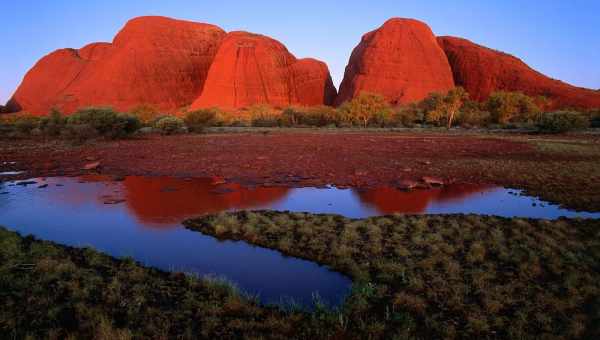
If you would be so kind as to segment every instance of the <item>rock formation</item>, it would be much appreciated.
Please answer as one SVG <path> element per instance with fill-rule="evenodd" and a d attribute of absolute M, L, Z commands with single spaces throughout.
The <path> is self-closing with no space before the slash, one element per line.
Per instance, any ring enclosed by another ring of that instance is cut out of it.
<path fill-rule="evenodd" d="M 519 59 L 511 55 L 487 48 L 464 39 L 453 37 L 439 37 L 438 42 L 447 55 L 457 86 L 463 86 L 469 93 L 472 99 L 483 101 L 487 99 L 492 92 L 501 90 L 506 91 L 520 91 L 530 96 L 544 96 L 550 99 L 550 107 L 555 108 L 569 107 L 578 108 L 593 108 L 600 107 L 600 92 L 573 86 L 558 80 L 552 79 L 534 70 Z"/>
<path fill-rule="evenodd" d="M 80 50 L 72 49 L 64 49 L 56 51 L 43 58 L 28 72 L 19 88 L 7 105 L 11 111 L 28 111 L 35 114 L 47 114 L 52 107 L 56 107 L 69 114 L 82 106 L 107 105 L 119 110 L 128 110 L 140 104 L 148 104 L 164 111 L 171 112 L 191 103 L 201 92 L 210 66 L 225 32 L 216 26 L 171 19 L 162 17 L 141 17 L 130 20 L 114 39 L 112 43 L 97 43 L 88 45 Z"/>
<path fill-rule="evenodd" d="M 140 105 L 150 105 L 165 113 L 173 113 L 190 104 L 192 108 L 217 107 L 236 109 L 258 104 L 267 104 L 277 107 L 292 105 L 307 106 L 341 104 L 364 91 L 381 94 L 393 105 L 419 101 L 432 92 L 444 92 L 457 85 L 463 86 L 475 100 L 484 101 L 494 90 L 521 91 L 531 96 L 545 96 L 551 100 L 550 107 L 600 108 L 600 91 L 580 88 L 544 76 L 513 56 L 484 47 L 463 39 L 450 37 L 435 37 L 427 25 L 417 20 L 396 18 L 388 20 L 379 28 L 364 35 L 351 55 L 338 96 L 326 64 L 314 59 L 296 59 L 283 44 L 266 36 L 244 32 L 232 32 L 228 34 L 216 26 L 161 17 L 139 17 L 129 21 L 111 43 L 92 43 L 80 49 L 60 49 L 42 58 L 27 74 L 4 110 L 10 112 L 25 111 L 43 116 L 55 107 L 68 114 L 84 106 L 110 106 L 123 112 Z"/>
<path fill-rule="evenodd" d="M 324 63 L 313 59 L 305 59 L 297 60 L 287 49 L 283 44 L 266 36 L 244 32 L 231 32 L 224 39 L 209 71 L 204 88 L 201 95 L 192 105 L 192 109 L 210 107 L 238 108 L 250 106 L 254 104 L 268 104 L 273 106 L 334 104 L 336 92 L 327 67 Z"/>
<path fill-rule="evenodd" d="M 425 24 L 416 20 L 395 18 L 389 20 L 378 29 L 364 35 L 360 43 L 352 52 L 339 93 L 337 105 L 356 96 L 362 91 L 382 94 L 392 105 L 417 101 L 422 99 L 432 92 L 444 92 L 454 87 L 454 83 L 451 70 L 446 57 L 430 28 Z"/>

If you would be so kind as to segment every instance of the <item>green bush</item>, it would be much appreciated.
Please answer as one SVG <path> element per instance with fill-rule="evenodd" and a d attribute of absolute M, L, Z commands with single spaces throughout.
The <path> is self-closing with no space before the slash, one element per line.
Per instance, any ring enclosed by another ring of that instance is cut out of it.
<path fill-rule="evenodd" d="M 480 103 L 475 101 L 467 100 L 463 105 L 457 114 L 456 121 L 457 124 L 463 127 L 483 127 L 488 125 L 491 120 L 490 113 L 482 109 Z"/>
<path fill-rule="evenodd" d="M 141 127 L 141 123 L 139 119 L 133 115 L 117 113 L 110 108 L 94 107 L 81 109 L 74 114 L 68 117 L 67 122 L 68 126 L 81 125 L 88 125 L 96 130 L 97 134 L 104 137 L 114 139 L 125 137 L 135 132 Z"/>
<path fill-rule="evenodd" d="M 130 114 L 138 118 L 142 124 L 148 126 L 152 126 L 152 123 L 162 116 L 163 116 L 155 107 L 151 105 L 144 104 L 136 107 L 131 110 Z"/>
<path fill-rule="evenodd" d="M 339 110 L 335 108 L 327 106 L 317 106 L 319 107 L 306 108 L 302 113 L 300 117 L 300 124 L 304 125 L 321 127 L 330 126 L 338 126 L 338 127 L 343 125 L 343 118 Z"/>
<path fill-rule="evenodd" d="M 47 136 L 60 136 L 66 125 L 67 120 L 63 116 L 61 112 L 56 109 L 52 109 L 48 117 L 43 117 L 40 121 L 39 126 L 40 130 Z"/>
<path fill-rule="evenodd" d="M 139 119 L 133 115 L 124 113 L 125 114 L 120 114 L 118 115 L 119 125 L 124 133 L 124 135 L 129 135 L 134 133 L 142 127 L 142 125 Z"/>
<path fill-rule="evenodd" d="M 251 123 L 252 127 L 277 127 L 280 125 L 279 118 L 277 115 L 273 114 L 261 114 L 263 115 L 258 115 L 252 116 Z"/>
<path fill-rule="evenodd" d="M 389 104 L 382 95 L 365 92 L 363 92 L 351 100 L 344 103 L 340 108 L 341 116 L 341 120 L 349 123 L 355 125 L 366 127 L 370 124 L 378 125 L 389 120 L 392 114 L 392 110 Z"/>
<path fill-rule="evenodd" d="M 190 132 L 200 133 L 204 131 L 205 128 L 211 126 L 216 125 L 217 117 L 217 113 L 215 110 L 207 109 L 198 110 L 189 112 L 185 114 L 184 121 Z"/>
<path fill-rule="evenodd" d="M 250 115 L 251 119 L 251 125 L 255 127 L 276 127 L 280 125 L 280 115 L 275 114 L 269 106 L 265 105 L 258 104 L 251 106 L 247 109 Z"/>
<path fill-rule="evenodd" d="M 420 103 L 423 109 L 425 122 L 437 126 L 446 125 L 449 129 L 456 118 L 459 111 L 468 100 L 469 94 L 461 87 L 457 87 L 450 90 L 445 94 L 439 93 L 432 93 Z"/>
<path fill-rule="evenodd" d="M 392 125 L 396 126 L 407 127 L 414 127 L 415 123 L 421 120 L 423 115 L 421 111 L 416 103 L 411 104 L 397 107 L 393 115 L 392 120 Z"/>
<path fill-rule="evenodd" d="M 100 136 L 98 132 L 94 127 L 89 124 L 67 124 L 63 130 L 61 131 L 61 135 L 66 138 L 76 143 L 82 143 L 88 140 L 91 140 L 99 137 Z"/>
<path fill-rule="evenodd" d="M 502 124 L 517 123 L 535 123 L 539 118 L 541 111 L 534 101 L 534 99 L 520 92 L 509 92 L 501 91 L 499 92 L 494 92 L 488 99 L 485 106 L 488 112 L 490 112 L 491 118 L 494 123 Z"/>
<path fill-rule="evenodd" d="M 283 110 L 279 119 L 279 125 L 283 127 L 287 127 L 298 126 L 300 123 L 300 121 L 302 113 L 298 110 L 292 107 L 288 107 Z"/>
<path fill-rule="evenodd" d="M 185 126 L 184 122 L 180 118 L 172 116 L 166 116 L 157 121 L 154 126 L 161 134 L 166 135 L 170 135 L 178 133 L 183 130 Z"/>
<path fill-rule="evenodd" d="M 19 133 L 27 135 L 31 134 L 32 130 L 38 128 L 40 121 L 40 117 L 35 116 L 25 113 L 26 114 L 21 114 L 17 116 L 16 120 L 14 122 L 14 127 Z"/>
<path fill-rule="evenodd" d="M 550 112 L 542 114 L 542 116 L 538 124 L 538 127 L 541 132 L 550 133 L 560 133 L 588 128 L 590 124 L 588 117 L 582 113 L 569 111 L 560 111 L 556 112 Z"/>

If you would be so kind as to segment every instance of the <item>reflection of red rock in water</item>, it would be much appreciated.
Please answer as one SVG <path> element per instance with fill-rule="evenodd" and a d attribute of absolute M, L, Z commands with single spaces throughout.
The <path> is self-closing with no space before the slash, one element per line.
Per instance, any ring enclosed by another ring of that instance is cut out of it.
<path fill-rule="evenodd" d="M 447 203 L 467 198 L 470 196 L 484 192 L 494 188 L 493 186 L 470 185 L 469 184 L 459 185 L 455 184 L 439 188 L 424 190 L 404 191 L 388 187 L 379 188 L 363 191 L 358 191 L 357 193 L 363 203 L 374 206 L 381 214 L 403 213 L 412 214 L 421 213 L 425 212 L 428 206 L 434 202 L 441 203 Z"/>
<path fill-rule="evenodd" d="M 234 191 L 221 191 L 224 193 L 215 193 L 212 179 L 196 179 L 190 180 L 161 177 L 150 178 L 138 177 L 127 177 L 123 183 L 124 193 L 128 207 L 142 222 L 159 227 L 181 222 L 187 218 L 204 214 L 215 213 L 235 208 L 242 209 L 257 208 L 277 201 L 285 197 L 290 189 L 286 188 L 261 188 L 251 189 L 245 188 L 238 184 L 228 184 L 218 187 L 229 189 Z"/>

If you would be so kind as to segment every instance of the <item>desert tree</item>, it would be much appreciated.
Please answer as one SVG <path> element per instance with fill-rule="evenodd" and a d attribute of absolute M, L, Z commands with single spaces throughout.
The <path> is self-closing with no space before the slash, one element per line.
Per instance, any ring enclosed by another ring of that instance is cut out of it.
<path fill-rule="evenodd" d="M 445 122 L 448 128 L 450 128 L 455 117 L 458 112 L 469 97 L 467 92 L 461 87 L 456 87 L 444 94 L 437 92 L 432 93 L 422 101 L 421 105 L 425 113 L 425 118 L 428 123 L 432 123 L 437 125 L 441 125 Z"/>
<path fill-rule="evenodd" d="M 447 117 L 447 128 L 450 129 L 453 121 L 456 114 L 467 100 L 470 98 L 468 94 L 463 87 L 457 87 L 450 90 L 444 99 L 444 106 L 446 111 Z"/>
<path fill-rule="evenodd" d="M 383 96 L 378 94 L 366 92 L 361 92 L 358 96 L 343 104 L 340 109 L 348 119 L 354 122 L 359 122 L 363 127 L 367 127 L 371 121 L 376 120 L 381 121 L 392 115 L 392 110 L 389 104 Z"/>
<path fill-rule="evenodd" d="M 485 106 L 490 113 L 493 121 L 500 124 L 505 124 L 515 122 L 530 122 L 538 120 L 541 110 L 535 102 L 533 98 L 526 95 L 520 92 L 513 92 L 499 91 L 491 94 L 487 101 Z"/>

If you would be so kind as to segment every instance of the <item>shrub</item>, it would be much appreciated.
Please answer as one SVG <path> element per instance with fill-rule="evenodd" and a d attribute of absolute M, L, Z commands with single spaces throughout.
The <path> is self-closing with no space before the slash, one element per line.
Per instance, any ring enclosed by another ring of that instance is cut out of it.
<path fill-rule="evenodd" d="M 600 128 L 600 109 L 596 110 L 594 110 L 590 111 L 590 126 L 594 128 Z"/>
<path fill-rule="evenodd" d="M 0 106 L 0 114 L 5 113 L 7 113 L 7 110 L 5 106 L 1 105 Z"/>
<path fill-rule="evenodd" d="M 333 107 L 325 106 L 319 106 L 315 107 L 311 107 L 305 108 L 299 112 L 299 124 L 303 125 L 312 126 L 322 127 L 334 125 L 335 126 L 341 126 L 343 122 L 342 118 L 339 111 Z"/>
<path fill-rule="evenodd" d="M 142 127 L 142 125 L 140 121 L 137 117 L 130 114 L 119 114 L 118 117 L 119 124 L 121 128 L 124 133 L 124 135 L 129 135 L 134 133 Z"/>
<path fill-rule="evenodd" d="M 535 104 L 541 111 L 548 110 L 552 102 L 548 97 L 544 96 L 538 96 L 533 99 L 533 100 Z"/>
<path fill-rule="evenodd" d="M 494 123 L 504 124 L 513 123 L 532 123 L 538 120 L 541 111 L 532 98 L 520 92 L 507 92 L 502 91 L 498 92 L 494 92 L 488 99 L 486 103 L 486 109 L 490 112 L 491 118 Z"/>
<path fill-rule="evenodd" d="M 88 140 L 94 139 L 99 137 L 99 133 L 94 127 L 89 124 L 67 124 L 61 133 L 64 137 L 77 143 L 82 143 Z"/>
<path fill-rule="evenodd" d="M 445 125 L 449 128 L 452 126 L 453 120 L 457 117 L 455 117 L 463 105 L 464 102 L 468 100 L 468 93 L 461 87 L 457 87 L 452 89 L 445 94 L 437 93 L 431 93 L 428 97 L 423 100 L 421 105 L 425 113 L 425 122 L 438 126 Z"/>
<path fill-rule="evenodd" d="M 148 123 L 148 126 L 153 128 L 157 126 L 155 125 L 162 119 L 166 117 L 172 117 L 169 115 L 164 114 L 166 115 L 161 115 L 157 117 Z"/>
<path fill-rule="evenodd" d="M 435 92 L 430 94 L 421 102 L 421 106 L 423 110 L 424 114 L 424 119 L 425 123 L 430 124 L 437 126 L 443 125 L 446 120 L 447 116 L 443 109 L 444 103 L 444 95 L 440 93 Z"/>
<path fill-rule="evenodd" d="M 175 134 L 181 132 L 184 128 L 184 122 L 180 118 L 172 116 L 166 116 L 157 121 L 154 126 L 161 134 L 166 135 L 170 135 Z"/>
<path fill-rule="evenodd" d="M 362 92 L 356 97 L 349 101 L 344 103 L 340 108 L 340 112 L 342 113 L 342 118 L 344 121 L 359 125 L 366 127 L 371 123 L 378 124 L 389 119 L 392 113 L 392 110 L 388 103 L 382 95 L 365 92 Z"/>
<path fill-rule="evenodd" d="M 417 121 L 422 120 L 422 112 L 416 103 L 411 104 L 397 107 L 393 115 L 392 119 L 392 123 L 394 126 L 413 127 Z"/>
<path fill-rule="evenodd" d="M 266 105 L 259 104 L 248 107 L 248 109 L 251 119 L 251 125 L 255 127 L 274 127 L 279 126 L 279 121 L 280 117 L 272 111 L 270 107 Z"/>
<path fill-rule="evenodd" d="M 113 139 L 122 138 L 136 131 L 140 128 L 141 124 L 138 118 L 129 114 L 121 114 L 114 111 L 110 108 L 94 107 L 81 109 L 67 119 L 67 123 L 69 126 L 78 125 L 88 125 L 96 130 L 98 135 Z"/>
<path fill-rule="evenodd" d="M 238 113 L 226 111 L 221 109 L 216 108 L 212 110 L 214 110 L 216 114 L 215 120 L 213 124 L 215 126 L 249 126 L 250 124 L 248 117 L 243 117 L 239 115 L 239 111 Z"/>
<path fill-rule="evenodd" d="M 138 118 L 143 125 L 152 126 L 152 123 L 162 116 L 163 116 L 154 106 L 146 104 L 142 104 L 134 108 L 130 111 L 130 114 Z"/>
<path fill-rule="evenodd" d="M 280 126 L 290 127 L 299 125 L 302 113 L 298 110 L 292 107 L 288 107 L 283 110 L 281 116 L 279 120 Z"/>
<path fill-rule="evenodd" d="M 456 123 L 461 126 L 466 127 L 471 127 L 475 126 L 480 127 L 486 126 L 491 122 L 490 113 L 482 109 L 480 103 L 475 101 L 467 100 L 463 104 L 456 117 Z"/>
<path fill-rule="evenodd" d="M 549 112 L 543 114 L 538 124 L 538 127 L 541 132 L 552 133 L 561 133 L 573 130 L 585 129 L 585 128 L 589 127 L 590 123 L 586 115 L 578 112 L 566 111 L 560 111 L 556 112 Z"/>
<path fill-rule="evenodd" d="M 63 116 L 61 112 L 57 109 L 53 108 L 48 116 L 44 117 L 40 120 L 39 127 L 44 134 L 48 136 L 60 136 L 65 127 L 67 120 Z"/>
<path fill-rule="evenodd" d="M 31 115 L 27 113 L 17 115 L 14 122 L 14 126 L 17 131 L 22 134 L 29 134 L 35 129 L 39 127 L 40 118 L 36 116 Z"/>
<path fill-rule="evenodd" d="M 215 110 L 207 109 L 198 110 L 189 112 L 185 114 L 184 121 L 190 132 L 200 133 L 207 127 L 215 125 L 217 118 L 217 114 Z"/>

